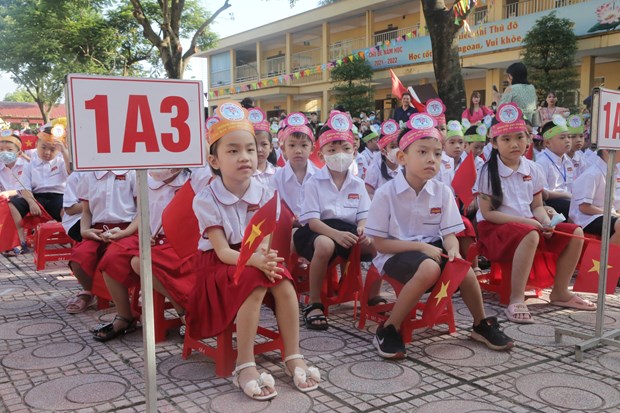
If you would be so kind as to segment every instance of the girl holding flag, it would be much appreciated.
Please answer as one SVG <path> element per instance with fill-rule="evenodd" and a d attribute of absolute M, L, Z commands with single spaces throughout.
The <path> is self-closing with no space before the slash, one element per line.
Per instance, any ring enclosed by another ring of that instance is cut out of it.
<path fill-rule="evenodd" d="M 236 320 L 238 356 L 233 381 L 248 397 L 258 400 L 269 400 L 277 395 L 272 375 L 257 370 L 253 352 L 260 314 L 260 308 L 266 293 L 270 292 L 275 299 L 276 315 L 284 346 L 285 372 L 293 377 L 294 384 L 302 393 L 316 389 L 320 378 L 319 369 L 307 366 L 299 350 L 299 309 L 291 275 L 279 264 L 284 260 L 263 243 L 254 242 L 264 236 L 261 229 L 274 224 L 262 220 L 245 231 L 256 213 L 275 196 L 274 191 L 252 178 L 257 166 L 257 145 L 254 128 L 249 120 L 247 111 L 235 102 L 227 102 L 220 105 L 209 125 L 208 133 L 210 148 L 208 160 L 215 176 L 214 180 L 195 197 L 193 204 L 202 236 L 199 242 L 199 251 L 194 263 L 197 279 L 196 287 L 187 308 L 187 320 L 190 334 L 195 338 L 216 336 Z M 250 255 L 239 277 L 235 274 L 240 255 L 249 250 Z"/>

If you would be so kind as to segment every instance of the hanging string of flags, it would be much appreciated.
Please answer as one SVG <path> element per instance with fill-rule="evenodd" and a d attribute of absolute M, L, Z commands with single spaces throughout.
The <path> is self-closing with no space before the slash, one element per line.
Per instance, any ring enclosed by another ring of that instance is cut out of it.
<path fill-rule="evenodd" d="M 405 34 L 394 39 L 379 42 L 374 46 L 362 51 L 319 65 L 313 66 L 287 74 L 283 74 L 264 80 L 237 86 L 216 89 L 208 92 L 209 98 L 224 96 L 270 87 L 281 85 L 287 85 L 294 80 L 321 73 L 332 68 L 358 60 L 364 60 L 368 57 L 375 56 L 380 50 L 384 50 L 396 44 L 412 39 L 418 35 L 417 30 Z"/>

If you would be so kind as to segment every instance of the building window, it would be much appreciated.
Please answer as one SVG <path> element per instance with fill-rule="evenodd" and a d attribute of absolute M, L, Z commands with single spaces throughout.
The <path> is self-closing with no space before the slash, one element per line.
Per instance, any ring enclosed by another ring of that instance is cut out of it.
<path fill-rule="evenodd" d="M 230 52 L 225 52 L 210 56 L 210 67 L 209 80 L 210 86 L 215 88 L 231 84 L 230 69 Z"/>

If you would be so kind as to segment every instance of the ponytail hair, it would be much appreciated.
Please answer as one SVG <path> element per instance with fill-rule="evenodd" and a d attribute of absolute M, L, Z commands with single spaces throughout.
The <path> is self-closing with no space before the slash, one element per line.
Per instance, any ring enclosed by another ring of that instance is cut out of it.
<path fill-rule="evenodd" d="M 381 162 L 380 166 L 381 176 L 387 181 L 388 181 L 394 178 L 393 177 L 389 175 L 388 171 L 387 170 L 387 166 L 385 154 L 384 156 L 382 152 L 381 157 Z"/>
<path fill-rule="evenodd" d="M 488 179 L 490 182 L 492 195 L 491 200 L 491 204 L 494 210 L 496 210 L 500 208 L 503 202 L 503 193 L 501 185 L 501 179 L 499 173 L 498 159 L 499 155 L 497 148 L 493 148 L 488 161 L 485 165 L 487 169 Z"/>

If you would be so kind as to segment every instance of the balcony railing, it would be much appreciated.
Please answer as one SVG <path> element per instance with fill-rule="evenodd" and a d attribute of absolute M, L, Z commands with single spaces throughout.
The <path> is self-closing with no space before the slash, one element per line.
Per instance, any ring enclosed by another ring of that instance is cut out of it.
<path fill-rule="evenodd" d="M 363 36 L 359 38 L 336 42 L 329 45 L 328 60 L 331 61 L 339 59 L 346 56 L 351 55 L 354 50 L 364 49 L 366 46 L 366 40 Z"/>
<path fill-rule="evenodd" d="M 321 64 L 321 48 L 312 49 L 292 54 L 291 59 L 291 70 L 296 71 L 303 70 L 311 67 L 316 66 Z"/>
<path fill-rule="evenodd" d="M 307 75 L 298 79 L 295 78 L 291 79 L 291 85 L 297 85 L 318 82 L 322 81 L 322 72 L 317 72 L 319 73 L 315 73 Z"/>
<path fill-rule="evenodd" d="M 478 25 L 483 24 L 488 22 L 488 11 L 486 7 L 481 9 L 472 11 L 468 16 L 467 21 L 468 24 L 473 27 Z"/>
<path fill-rule="evenodd" d="M 215 88 L 230 85 L 231 83 L 230 69 L 226 69 L 224 70 L 211 72 L 210 77 L 209 75 L 210 86 Z"/>
<path fill-rule="evenodd" d="M 393 30 L 374 35 L 374 41 L 375 45 L 386 41 L 395 39 L 412 32 L 414 38 L 419 36 L 419 23 L 416 25 L 404 28 L 398 29 Z"/>
<path fill-rule="evenodd" d="M 504 5 L 504 18 L 509 18 L 526 15 L 561 7 L 587 2 L 589 0 L 520 0 L 520 1 Z"/>
<path fill-rule="evenodd" d="M 249 81 L 258 80 L 259 76 L 256 65 L 256 63 L 243 64 L 245 65 L 236 66 L 235 71 L 235 82 L 244 82 Z"/>
<path fill-rule="evenodd" d="M 285 74 L 286 68 L 285 56 L 279 56 L 275 57 L 266 59 L 261 62 L 261 77 L 266 78 L 279 76 Z"/>

